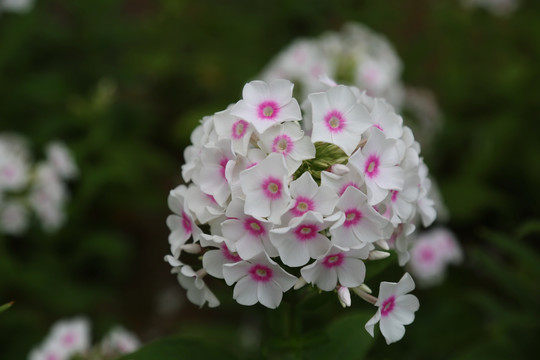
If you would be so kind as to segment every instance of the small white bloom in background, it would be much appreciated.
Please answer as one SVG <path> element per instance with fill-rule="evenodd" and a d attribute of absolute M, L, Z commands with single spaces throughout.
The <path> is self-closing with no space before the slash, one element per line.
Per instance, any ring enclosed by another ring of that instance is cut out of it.
<path fill-rule="evenodd" d="M 209 307 L 214 307 L 219 306 L 220 302 L 210 289 L 207 286 L 203 279 L 207 272 L 203 270 L 197 272 L 192 269 L 191 266 L 182 264 L 182 263 L 170 256 L 166 256 L 166 259 L 173 267 L 170 272 L 177 275 L 177 279 L 179 283 L 187 292 L 187 297 L 189 301 L 202 307 L 207 303 Z"/>
<path fill-rule="evenodd" d="M 34 0 L 0 0 L 0 12 L 3 11 L 7 11 L 20 13 L 24 13 L 28 12 L 32 9 L 34 4 Z"/>
<path fill-rule="evenodd" d="M 301 120 L 300 107 L 296 99 L 292 98 L 293 84 L 289 81 L 280 79 L 276 79 L 267 83 L 256 80 L 245 85 L 243 91 L 243 100 L 241 100 L 231 109 L 231 114 L 245 120 L 253 125 L 258 132 L 262 134 L 266 130 L 272 126 L 287 121 Z"/>
<path fill-rule="evenodd" d="M 342 307 L 346 308 L 351 306 L 351 299 L 350 292 L 348 288 L 343 286 L 339 286 L 338 291 L 337 289 L 338 298 Z"/>
<path fill-rule="evenodd" d="M 234 288 L 233 298 L 240 304 L 249 306 L 259 302 L 266 307 L 274 309 L 280 304 L 283 294 L 295 285 L 297 278 L 283 270 L 280 266 L 265 255 L 261 255 L 250 260 L 225 265 L 223 272 L 225 280 L 228 285 L 236 284 Z"/>
<path fill-rule="evenodd" d="M 101 350 L 104 355 L 113 355 L 128 354 L 137 350 L 140 346 L 140 340 L 132 333 L 128 331 L 122 327 L 115 327 L 105 336 L 101 342 Z"/>
<path fill-rule="evenodd" d="M 462 0 L 464 6 L 469 8 L 476 7 L 480 7 L 484 8 L 489 11 L 495 15 L 500 16 L 508 16 L 518 8 L 520 0 Z"/>
<path fill-rule="evenodd" d="M 29 218 L 30 214 L 27 208 L 24 204 L 19 201 L 11 200 L 11 201 L 4 203 L 0 205 L 0 228 L 4 233 L 17 235 L 23 233 L 28 228 L 29 222 Z"/>
<path fill-rule="evenodd" d="M 49 144 L 46 149 L 47 160 L 52 166 L 60 177 L 66 179 L 71 179 L 75 178 L 78 174 L 78 169 L 68 148 L 62 143 L 58 141 L 56 141 Z"/>
<path fill-rule="evenodd" d="M 82 354 L 89 350 L 91 345 L 90 330 L 90 325 L 88 319 L 81 317 L 59 321 L 53 325 L 48 335 L 40 346 L 31 351 L 29 358 L 31 360 L 48 360 L 52 359 L 59 360 L 67 360 L 77 354 Z"/>
<path fill-rule="evenodd" d="M 412 246 L 410 250 L 410 260 L 408 264 L 409 269 L 414 278 L 418 280 L 422 286 L 428 286 L 437 284 L 443 281 L 448 265 L 461 263 L 462 257 L 462 250 L 455 236 L 448 230 L 444 228 L 435 228 L 421 234 L 412 242 Z"/>
<path fill-rule="evenodd" d="M 29 176 L 30 166 L 28 156 L 27 145 L 22 138 L 11 134 L 7 135 L 2 134 L 0 137 L 0 191 L 16 191 L 20 190 L 26 186 L 29 180 Z"/>
<path fill-rule="evenodd" d="M 371 336 L 374 336 L 374 326 L 378 321 L 381 332 L 388 344 L 398 341 L 404 336 L 405 330 L 404 325 L 408 325 L 414 321 L 415 313 L 419 308 L 419 302 L 415 295 L 407 294 L 414 289 L 415 285 L 411 276 L 407 272 L 397 283 L 383 282 L 380 285 L 378 300 L 375 304 L 378 308 L 376 314 L 366 323 L 365 328 Z"/>

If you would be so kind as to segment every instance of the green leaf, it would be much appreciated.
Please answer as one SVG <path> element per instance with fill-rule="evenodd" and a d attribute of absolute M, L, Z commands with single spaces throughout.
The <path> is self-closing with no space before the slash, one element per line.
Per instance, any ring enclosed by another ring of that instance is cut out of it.
<path fill-rule="evenodd" d="M 308 354 L 306 358 L 313 359 L 362 359 L 372 346 L 374 342 L 372 338 L 367 332 L 364 327 L 365 323 L 370 319 L 373 313 L 364 311 L 358 311 L 354 312 L 350 312 L 346 315 L 337 319 L 327 326 L 325 331 L 328 341 L 318 346 L 315 346 Z"/>
<path fill-rule="evenodd" d="M 12 301 L 10 302 L 5 304 L 1 306 L 0 307 L 0 313 L 7 310 L 8 309 L 12 306 L 14 302 Z"/>
<path fill-rule="evenodd" d="M 199 341 L 190 339 L 190 340 L 177 337 L 167 337 L 152 342 L 144 346 L 134 353 L 123 356 L 116 360 L 170 360 L 213 359 L 227 360 L 236 358 L 226 350 L 207 342 Z"/>

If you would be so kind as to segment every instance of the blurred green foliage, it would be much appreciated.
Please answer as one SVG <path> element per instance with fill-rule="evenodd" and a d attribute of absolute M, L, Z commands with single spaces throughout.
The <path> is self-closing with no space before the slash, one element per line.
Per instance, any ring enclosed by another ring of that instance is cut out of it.
<path fill-rule="evenodd" d="M 58 233 L 48 235 L 35 228 L 25 236 L 0 238 L 0 303 L 17 302 L 0 316 L 0 358 L 21 360 L 44 336 L 57 319 L 83 313 L 93 319 L 95 339 L 119 322 L 136 331 L 146 341 L 175 332 L 183 337 L 179 343 L 162 340 L 174 349 L 206 348 L 208 340 L 238 356 L 258 357 L 261 338 L 249 338 L 250 329 L 273 327 L 262 308 L 243 308 L 233 303 L 229 289 L 217 287 L 224 304 L 221 308 L 201 311 L 190 305 L 171 315 L 158 315 L 155 297 L 175 281 L 161 257 L 168 252 L 166 194 L 179 182 L 182 152 L 197 121 L 239 99 L 243 84 L 254 77 L 272 57 L 298 36 L 317 36 L 326 30 L 338 30 L 345 22 L 358 21 L 387 36 L 404 62 L 404 83 L 433 90 L 444 116 L 444 126 L 433 144 L 423 152 L 452 216 L 448 226 L 456 232 L 465 249 L 466 259 L 462 268 L 453 268 L 444 286 L 416 291 L 422 306 L 402 341 L 388 348 L 380 336 L 371 341 L 363 329 L 366 305 L 354 297 L 352 310 L 342 310 L 333 294 L 319 295 L 315 304 L 306 305 L 303 324 L 294 324 L 281 353 L 265 352 L 268 357 L 283 358 L 300 354 L 337 354 L 326 342 L 328 337 L 343 339 L 349 358 L 442 358 L 463 359 L 523 357 L 540 349 L 535 337 L 539 333 L 538 310 L 540 266 L 538 222 L 526 222 L 540 217 L 538 115 L 540 111 L 540 1 L 523 0 L 517 12 L 500 18 L 480 9 L 464 9 L 458 0 L 318 1 L 268 1 L 96 0 L 90 1 L 36 0 L 35 8 L 27 14 L 0 14 L 0 130 L 20 133 L 30 138 L 36 158 L 46 142 L 60 138 L 73 150 L 82 176 L 72 185 L 68 222 Z M 399 273 L 386 270 L 374 278 L 398 281 Z"/>

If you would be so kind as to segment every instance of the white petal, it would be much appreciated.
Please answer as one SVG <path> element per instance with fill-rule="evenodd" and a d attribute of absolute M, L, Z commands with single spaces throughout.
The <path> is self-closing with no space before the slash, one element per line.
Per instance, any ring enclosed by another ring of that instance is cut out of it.
<path fill-rule="evenodd" d="M 366 332 L 367 331 L 373 338 L 374 336 L 374 326 L 380 319 L 380 312 L 378 309 L 377 311 L 372 318 L 371 317 L 365 325 Z"/>
<path fill-rule="evenodd" d="M 252 281 L 246 276 L 238 281 L 234 288 L 233 297 L 239 304 L 248 306 L 253 305 L 258 302 L 257 293 L 257 284 Z"/>
<path fill-rule="evenodd" d="M 265 283 L 259 283 L 257 287 L 257 296 L 260 303 L 265 306 L 269 308 L 273 309 L 277 308 L 280 303 L 282 299 L 283 293 L 281 288 L 278 284 L 273 281 L 269 281 Z"/>
<path fill-rule="evenodd" d="M 240 263 L 228 264 L 223 265 L 223 275 L 226 282 L 229 286 L 248 274 L 250 264 L 246 262 L 238 262 Z"/>
<path fill-rule="evenodd" d="M 385 338 L 387 345 L 398 341 L 404 336 L 405 332 L 405 327 L 401 324 L 397 322 L 391 321 L 390 316 L 385 318 L 381 318 L 380 323 L 380 329 L 382 334 Z"/>
<path fill-rule="evenodd" d="M 337 269 L 338 276 L 340 284 L 346 287 L 355 287 L 359 286 L 364 282 L 366 270 L 365 264 L 361 260 L 349 258 L 347 258 L 344 262 L 342 266 Z"/>

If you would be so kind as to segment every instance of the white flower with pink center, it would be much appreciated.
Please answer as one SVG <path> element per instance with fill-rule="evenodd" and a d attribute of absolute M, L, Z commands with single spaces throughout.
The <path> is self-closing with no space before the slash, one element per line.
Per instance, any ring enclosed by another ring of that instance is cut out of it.
<path fill-rule="evenodd" d="M 185 204 L 185 197 L 188 189 L 182 184 L 170 192 L 168 199 L 169 208 L 176 214 L 167 216 L 167 225 L 171 231 L 169 238 L 169 243 L 171 247 L 171 251 L 177 259 L 180 255 L 183 246 L 186 243 L 188 239 L 193 238 L 194 241 L 198 241 L 202 232 L 199 227 L 195 224 L 193 216 Z"/>
<path fill-rule="evenodd" d="M 403 190 L 404 178 L 403 170 L 399 165 L 401 161 L 401 155 L 396 140 L 390 139 L 386 139 L 383 133 L 376 128 L 372 128 L 370 135 L 364 147 L 355 152 L 349 159 L 349 165 L 354 168 L 363 175 L 367 189 L 367 196 L 371 205 L 375 205 L 381 202 L 388 194 L 390 190 Z"/>
<path fill-rule="evenodd" d="M 318 288 L 324 291 L 331 291 L 335 289 L 338 283 L 345 287 L 356 287 L 361 285 L 364 281 L 366 272 L 366 268 L 363 260 L 367 259 L 372 246 L 368 245 L 360 249 L 346 250 L 333 246 L 321 257 L 309 265 L 302 268 L 301 271 L 302 277 L 309 283 L 315 284 Z"/>
<path fill-rule="evenodd" d="M 379 322 L 380 329 L 388 344 L 398 341 L 404 336 L 405 330 L 404 325 L 408 325 L 414 321 L 415 313 L 419 308 L 419 301 L 415 295 L 407 294 L 416 287 L 412 278 L 407 272 L 397 283 L 381 282 L 380 286 L 378 299 L 375 305 L 379 307 L 375 315 L 366 323 L 365 328 L 371 336 L 374 336 L 374 325 Z"/>
<path fill-rule="evenodd" d="M 385 239 L 389 237 L 391 233 L 391 227 L 389 227 L 389 221 L 379 214 L 374 209 L 367 201 L 367 197 L 359 190 L 353 187 L 349 187 L 338 201 L 335 207 L 340 210 L 339 218 L 336 222 L 330 229 L 330 233 L 332 236 L 332 243 L 340 247 L 348 249 L 355 248 L 360 248 L 364 246 L 368 243 L 372 243 L 381 239 Z"/>
<path fill-rule="evenodd" d="M 270 256 L 277 256 L 277 251 L 270 241 L 269 232 L 273 227 L 273 223 L 244 214 L 244 202 L 234 199 L 228 207 L 226 215 L 229 218 L 221 223 L 221 229 L 224 240 L 229 248 L 238 253 L 241 258 L 247 260 L 265 251 Z"/>
<path fill-rule="evenodd" d="M 66 360 L 77 354 L 82 354 L 90 349 L 90 325 L 87 319 L 82 317 L 77 317 L 72 319 L 59 321 L 53 325 L 48 335 L 40 346 L 33 350 L 29 355 L 29 359 L 34 360 Z"/>
<path fill-rule="evenodd" d="M 334 211 L 338 197 L 332 190 L 332 189 L 326 186 L 318 186 L 312 176 L 307 172 L 305 172 L 297 179 L 290 183 L 290 192 L 292 199 L 288 212 L 289 218 L 302 216 L 309 211 L 319 213 L 324 216 L 330 216 Z"/>
<path fill-rule="evenodd" d="M 259 218 L 268 218 L 269 222 L 280 223 L 280 217 L 284 214 L 288 207 L 290 200 L 289 185 L 289 172 L 286 166 L 283 156 L 275 153 L 271 153 L 262 161 L 256 165 L 245 170 L 240 175 L 241 188 L 245 194 L 245 205 L 244 210 L 246 214 Z"/>
<path fill-rule="evenodd" d="M 18 143 L 20 139 L 0 138 L 0 191 L 7 190 L 11 190 L 16 191 L 22 189 L 28 183 L 29 177 L 29 165 L 24 151 L 22 145 Z"/>
<path fill-rule="evenodd" d="M 214 122 L 215 130 L 218 135 L 218 140 L 224 140 L 226 139 L 231 140 L 234 151 L 238 154 L 245 156 L 247 153 L 249 146 L 250 140 L 254 130 L 253 126 L 246 120 L 230 114 L 230 109 L 224 110 L 226 111 L 219 112 L 214 115 Z"/>
<path fill-rule="evenodd" d="M 308 212 L 301 217 L 292 219 L 287 227 L 279 228 L 274 228 L 270 233 L 270 239 L 273 245 L 277 248 L 280 257 L 284 264 L 289 266 L 296 267 L 305 265 L 311 259 L 318 258 L 330 248 L 331 244 L 330 240 L 320 232 L 331 226 L 330 222 L 324 221 L 321 215 L 312 212 Z"/>
<path fill-rule="evenodd" d="M 267 153 L 277 153 L 283 155 L 286 161 L 287 167 L 291 176 L 296 171 L 301 164 L 303 160 L 315 158 L 315 148 L 309 137 L 305 136 L 299 125 L 295 123 L 288 122 L 278 126 L 272 127 L 262 134 L 258 143 L 261 149 Z"/>
<path fill-rule="evenodd" d="M 391 190 L 388 197 L 388 200 L 386 201 L 387 207 L 391 212 L 391 220 L 394 225 L 397 225 L 406 222 L 411 221 L 416 212 L 416 204 L 419 194 L 419 188 L 418 190 L 419 181 L 418 172 L 411 169 L 405 172 L 403 189 L 401 191 L 395 190 Z"/>
<path fill-rule="evenodd" d="M 330 143 L 334 144 L 341 148 L 347 155 L 351 155 L 358 146 L 363 132 L 371 126 L 368 111 L 362 104 L 358 103 L 354 94 L 348 86 L 339 85 L 329 89 L 323 93 L 318 93 L 310 94 L 309 99 L 312 106 L 312 125 L 313 123 L 312 140 L 314 143 L 318 141 Z"/>
<path fill-rule="evenodd" d="M 30 214 L 26 206 L 20 201 L 14 200 L 10 200 L 3 203 L 0 198 L 0 228 L 2 232 L 9 234 L 18 235 L 24 232 L 28 228 L 29 222 L 29 218 Z"/>
<path fill-rule="evenodd" d="M 244 261 L 233 264 L 228 264 L 224 265 L 223 273 L 226 283 L 229 285 L 236 283 L 233 293 L 233 298 L 239 303 L 243 305 L 250 306 L 259 303 L 269 308 L 277 308 L 281 302 L 284 293 L 294 286 L 297 281 L 296 277 L 288 273 L 266 255 L 262 254 L 248 261 Z"/>
<path fill-rule="evenodd" d="M 259 80 L 253 81 L 245 85 L 243 89 L 243 100 L 241 100 L 231 109 L 231 114 L 251 123 L 260 134 L 264 133 L 268 128 L 286 121 L 294 121 L 302 119 L 299 105 L 296 99 L 292 98 L 293 84 L 287 80 L 277 79 L 267 83 Z"/>

